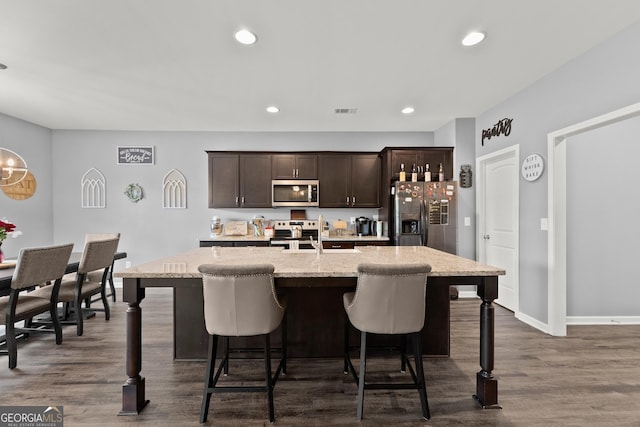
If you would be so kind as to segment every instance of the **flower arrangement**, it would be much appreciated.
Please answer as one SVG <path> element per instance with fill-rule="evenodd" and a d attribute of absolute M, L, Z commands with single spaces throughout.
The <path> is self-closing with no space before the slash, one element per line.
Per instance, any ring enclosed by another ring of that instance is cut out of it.
<path fill-rule="evenodd" d="M 14 224 L 6 221 L 0 220 L 0 242 L 4 241 L 8 236 L 9 233 L 13 233 L 16 227 Z"/>

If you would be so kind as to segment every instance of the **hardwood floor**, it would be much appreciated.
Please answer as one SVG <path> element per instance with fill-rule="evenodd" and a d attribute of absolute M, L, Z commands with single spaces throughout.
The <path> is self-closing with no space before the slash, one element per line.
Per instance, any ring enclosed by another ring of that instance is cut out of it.
<path fill-rule="evenodd" d="M 340 426 L 419 425 L 446 426 L 640 426 L 640 351 L 639 346 L 640 326 L 573 326 L 567 338 L 553 338 L 523 324 L 502 308 L 496 307 L 496 375 L 499 379 L 499 398 L 503 410 L 481 410 L 472 398 L 478 366 L 478 326 L 479 304 L 477 300 L 452 301 L 451 359 L 425 359 L 426 380 L 432 419 L 421 421 L 418 392 L 369 391 L 365 395 L 364 421 L 355 421 L 357 390 L 352 378 L 342 374 L 342 361 L 335 359 L 290 359 L 287 376 L 281 378 L 275 389 L 276 425 Z M 65 326 L 63 344 L 57 347 L 51 335 L 36 335 L 19 343 L 17 368 L 9 371 L 6 357 L 0 355 L 0 405 L 63 405 L 65 426 L 183 426 L 198 425 L 205 362 L 173 362 L 172 357 L 172 309 L 171 290 L 151 289 L 143 303 L 143 374 L 147 379 L 147 397 L 151 402 L 140 416 L 117 416 L 121 406 L 121 386 L 125 379 L 124 355 L 125 303 L 112 304 L 111 321 L 105 322 L 102 312 L 85 323 L 85 336 L 77 337 L 72 326 Z M 208 424 L 227 426 L 268 425 L 266 400 L 263 394 L 238 394 L 213 397 Z M 246 360 L 232 362 L 230 375 L 221 382 L 260 380 L 261 362 Z M 371 358 L 367 371 L 380 378 L 400 378 L 398 358 Z"/>

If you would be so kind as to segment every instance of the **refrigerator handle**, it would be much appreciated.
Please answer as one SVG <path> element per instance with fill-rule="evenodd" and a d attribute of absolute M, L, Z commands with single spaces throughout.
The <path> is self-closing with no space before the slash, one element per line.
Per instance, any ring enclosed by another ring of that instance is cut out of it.
<path fill-rule="evenodd" d="M 420 221 L 420 245 L 423 246 L 425 245 L 424 236 L 425 231 L 424 212 L 424 201 L 420 199 L 420 211 L 419 215 Z"/>
<path fill-rule="evenodd" d="M 427 247 L 428 241 L 429 222 L 428 213 L 428 201 L 423 199 L 422 204 L 423 204 L 422 208 L 422 217 L 421 219 L 423 227 L 422 230 L 422 237 L 423 241 L 422 245 Z"/>

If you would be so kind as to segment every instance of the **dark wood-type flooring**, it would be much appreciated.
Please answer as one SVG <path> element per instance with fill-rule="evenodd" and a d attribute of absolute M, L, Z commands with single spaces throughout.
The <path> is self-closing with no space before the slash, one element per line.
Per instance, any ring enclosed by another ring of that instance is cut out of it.
<path fill-rule="evenodd" d="M 364 421 L 355 421 L 357 390 L 352 378 L 342 373 L 342 361 L 337 359 L 291 359 L 288 374 L 279 381 L 275 390 L 276 425 L 351 426 L 407 425 L 461 426 L 640 426 L 640 326 L 573 326 L 566 338 L 550 337 L 516 320 L 511 312 L 496 306 L 496 375 L 499 379 L 499 399 L 503 409 L 482 410 L 472 398 L 478 366 L 478 327 L 479 305 L 477 300 L 452 300 L 451 359 L 425 359 L 426 380 L 432 418 L 428 421 L 421 420 L 418 394 L 414 391 L 370 391 L 365 394 Z M 172 357 L 172 308 L 171 289 L 151 289 L 143 303 L 143 374 L 147 379 L 147 398 L 152 401 L 141 415 L 129 417 L 117 416 L 121 406 L 121 386 L 125 379 L 124 355 L 125 303 L 112 304 L 112 319 L 106 323 L 102 313 L 86 322 L 84 336 L 76 337 L 74 326 L 65 326 L 63 345 L 56 346 L 52 335 L 35 335 L 19 344 L 17 369 L 8 370 L 6 356 L 0 356 L 0 405 L 63 405 L 65 426 L 122 426 L 132 424 L 143 426 L 197 426 L 200 407 L 205 362 L 173 362 Z M 208 425 L 268 425 L 266 402 L 263 394 L 237 394 L 213 397 Z M 398 358 L 372 358 L 367 366 L 372 376 L 401 379 Z M 232 363 L 232 375 L 220 381 L 246 381 L 260 377 L 261 362 L 246 360 Z"/>

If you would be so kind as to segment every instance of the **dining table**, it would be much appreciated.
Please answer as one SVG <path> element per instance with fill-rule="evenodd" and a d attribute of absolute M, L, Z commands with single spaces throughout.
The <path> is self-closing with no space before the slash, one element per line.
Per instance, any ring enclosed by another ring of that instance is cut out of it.
<path fill-rule="evenodd" d="M 12 277 L 15 270 L 15 266 L 16 260 L 8 259 L 1 263 L 0 264 L 0 296 L 5 296 L 10 293 Z M 72 252 L 65 270 L 65 274 L 77 272 L 80 262 L 82 256 L 82 252 Z M 116 252 L 114 256 L 114 261 L 126 258 L 128 253 L 124 252 Z M 108 279 L 109 279 L 113 285 L 113 278 L 112 273 L 110 270 Z"/>
<path fill-rule="evenodd" d="M 202 300 L 202 276 L 197 267 L 202 264 L 243 265 L 254 263 L 271 263 L 274 267 L 274 286 L 278 292 L 287 292 L 289 324 L 302 329 L 313 329 L 315 333 L 302 335 L 292 343 L 288 332 L 288 348 L 303 347 L 305 341 L 312 341 L 323 332 L 337 341 L 342 342 L 341 313 L 341 292 L 355 289 L 358 276 L 358 265 L 362 263 L 387 264 L 405 264 L 428 263 L 432 268 L 427 279 L 427 309 L 425 327 L 429 324 L 433 312 L 441 318 L 443 312 L 446 317 L 445 322 L 449 323 L 449 287 L 457 285 L 475 285 L 479 303 L 479 370 L 476 374 L 476 387 L 473 396 L 483 408 L 500 408 L 498 401 L 498 381 L 494 374 L 494 311 L 493 302 L 498 296 L 498 278 L 506 273 L 504 269 L 483 264 L 476 261 L 423 246 L 360 246 L 354 249 L 325 249 L 321 252 L 307 249 L 290 250 L 279 247 L 199 247 L 198 248 L 138 265 L 116 272 L 115 276 L 123 279 L 123 301 L 128 304 L 126 322 L 125 382 L 122 387 L 122 407 L 118 415 L 136 415 L 141 413 L 148 404 L 145 387 L 147 379 L 142 376 L 142 305 L 146 288 L 162 287 L 173 289 L 174 307 L 174 342 L 185 337 L 198 338 L 198 328 L 205 334 Z M 434 329 L 444 329 L 446 333 L 445 341 L 448 349 L 449 328 L 436 320 Z M 314 352 L 319 349 L 311 347 L 298 350 Z M 331 298 L 322 298 L 328 291 Z M 189 326 L 184 330 L 181 324 Z"/>

